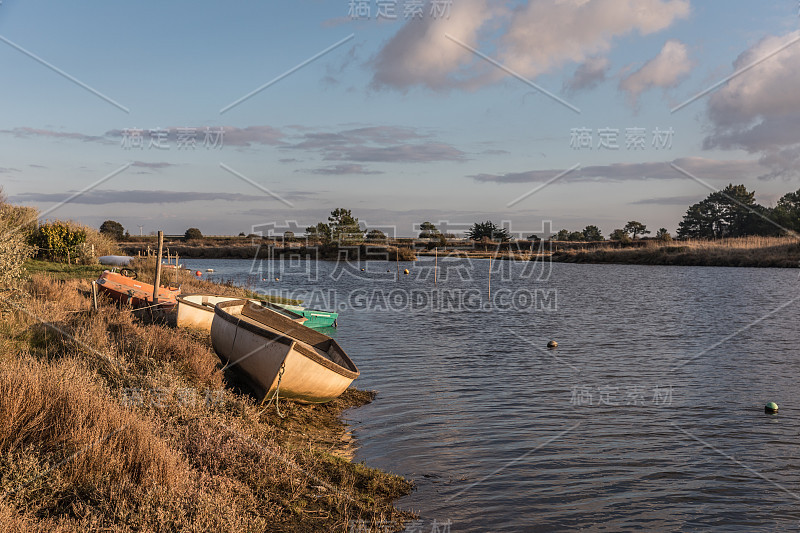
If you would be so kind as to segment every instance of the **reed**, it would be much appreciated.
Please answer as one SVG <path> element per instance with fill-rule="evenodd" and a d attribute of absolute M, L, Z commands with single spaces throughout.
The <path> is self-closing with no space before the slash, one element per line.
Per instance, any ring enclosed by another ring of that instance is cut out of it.
<path fill-rule="evenodd" d="M 622 247 L 611 244 L 598 246 L 587 250 L 573 249 L 559 251 L 553 254 L 553 260 L 562 262 L 672 265 L 797 268 L 800 264 L 800 241 L 792 237 L 766 237 L 753 236 L 747 237 L 715 240 L 647 241 L 643 246 L 633 247 Z"/>

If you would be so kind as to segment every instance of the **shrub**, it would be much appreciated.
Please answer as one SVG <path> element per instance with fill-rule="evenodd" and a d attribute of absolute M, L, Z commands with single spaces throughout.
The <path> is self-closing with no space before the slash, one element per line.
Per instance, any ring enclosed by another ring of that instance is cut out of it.
<path fill-rule="evenodd" d="M 29 215 L 36 212 L 31 208 L 22 208 L 4 203 L 3 198 L 0 196 L 0 286 L 6 286 L 10 285 L 20 278 L 24 271 L 24 262 L 35 253 L 36 248 L 28 244 L 30 232 L 26 225 Z M 35 213 L 33 219 L 35 223 Z"/>
<path fill-rule="evenodd" d="M 123 226 L 118 222 L 111 220 L 105 220 L 101 225 L 99 230 L 101 234 L 117 240 L 121 240 L 123 238 L 125 231 Z"/>
<path fill-rule="evenodd" d="M 203 237 L 202 233 L 201 232 L 198 228 L 189 228 L 185 233 L 185 237 L 184 235 L 185 240 L 202 239 Z"/>

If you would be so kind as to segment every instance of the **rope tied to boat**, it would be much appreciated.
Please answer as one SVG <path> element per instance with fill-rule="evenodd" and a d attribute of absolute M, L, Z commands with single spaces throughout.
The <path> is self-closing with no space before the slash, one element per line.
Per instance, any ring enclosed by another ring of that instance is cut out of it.
<path fill-rule="evenodd" d="M 279 370 L 277 385 L 274 393 L 264 405 L 264 408 L 259 412 L 259 416 L 260 415 L 265 412 L 274 400 L 277 414 L 280 418 L 284 418 L 287 416 L 281 413 L 279 406 L 279 391 L 282 378 L 285 368 L 285 362 L 283 362 Z"/>

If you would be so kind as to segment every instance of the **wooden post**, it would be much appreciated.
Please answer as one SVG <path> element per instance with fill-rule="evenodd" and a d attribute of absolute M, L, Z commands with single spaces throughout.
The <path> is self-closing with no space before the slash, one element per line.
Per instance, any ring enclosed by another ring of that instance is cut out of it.
<path fill-rule="evenodd" d="M 154 285 L 153 298 L 153 305 L 158 304 L 158 292 L 160 284 L 161 276 L 161 272 L 162 264 L 161 266 L 163 251 L 163 231 L 158 231 L 158 252 L 156 260 L 156 273 Z"/>
<path fill-rule="evenodd" d="M 179 276 L 178 259 L 178 254 L 176 251 L 175 258 L 175 287 L 178 287 Z"/>
<path fill-rule="evenodd" d="M 400 278 L 399 261 L 399 246 L 397 246 L 396 249 L 396 268 L 397 272 L 396 276 L 396 280 L 398 283 Z"/>
<path fill-rule="evenodd" d="M 488 295 L 489 303 L 491 303 L 491 284 L 492 264 L 492 258 L 490 255 L 489 261 L 489 265 L 488 284 Z"/>
<path fill-rule="evenodd" d="M 435 248 L 435 259 L 434 280 L 434 284 L 436 287 L 437 283 L 438 263 L 438 248 L 439 247 Z"/>
<path fill-rule="evenodd" d="M 93 280 L 92 283 L 92 292 L 93 308 L 96 312 L 98 310 L 97 287 L 97 282 Z"/>

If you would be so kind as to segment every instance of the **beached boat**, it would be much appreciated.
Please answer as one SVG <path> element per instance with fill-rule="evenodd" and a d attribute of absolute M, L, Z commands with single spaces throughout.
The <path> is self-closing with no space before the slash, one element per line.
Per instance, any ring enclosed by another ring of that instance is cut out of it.
<path fill-rule="evenodd" d="M 178 303 L 177 312 L 177 326 L 182 327 L 190 327 L 210 331 L 214 315 L 214 308 L 217 303 L 235 300 L 241 300 L 241 297 L 231 297 L 210 295 L 194 294 L 192 295 L 181 295 L 176 298 Z M 274 309 L 280 312 L 292 320 L 300 324 L 304 323 L 307 319 L 301 315 L 290 311 L 275 307 Z M 275 305 L 268 302 L 263 302 L 256 300 L 249 300 L 256 305 L 261 305 L 267 307 L 271 307 Z"/>
<path fill-rule="evenodd" d="M 136 307 L 153 306 L 153 299 L 154 285 L 144 283 L 118 273 L 105 270 L 97 281 L 99 289 L 113 299 L 122 303 Z M 159 287 L 157 308 L 167 310 L 173 309 L 177 303 L 176 297 L 180 294 L 180 288 L 166 287 Z"/>
<path fill-rule="evenodd" d="M 215 351 L 233 367 L 241 369 L 252 381 L 264 398 L 271 398 L 279 387 L 279 397 L 306 402 L 320 403 L 329 401 L 339 396 L 359 375 L 359 370 L 335 340 L 321 333 L 299 324 L 285 316 L 270 309 L 252 305 L 245 299 L 217 303 L 211 330 L 212 343 Z"/>
<path fill-rule="evenodd" d="M 98 261 L 101 265 L 116 266 L 128 266 L 134 258 L 131 256 L 108 255 L 98 257 Z"/>
<path fill-rule="evenodd" d="M 338 313 L 327 311 L 306 308 L 301 306 L 285 304 L 274 304 L 284 309 L 300 314 L 308 319 L 304 325 L 308 327 L 317 328 L 337 326 Z"/>

